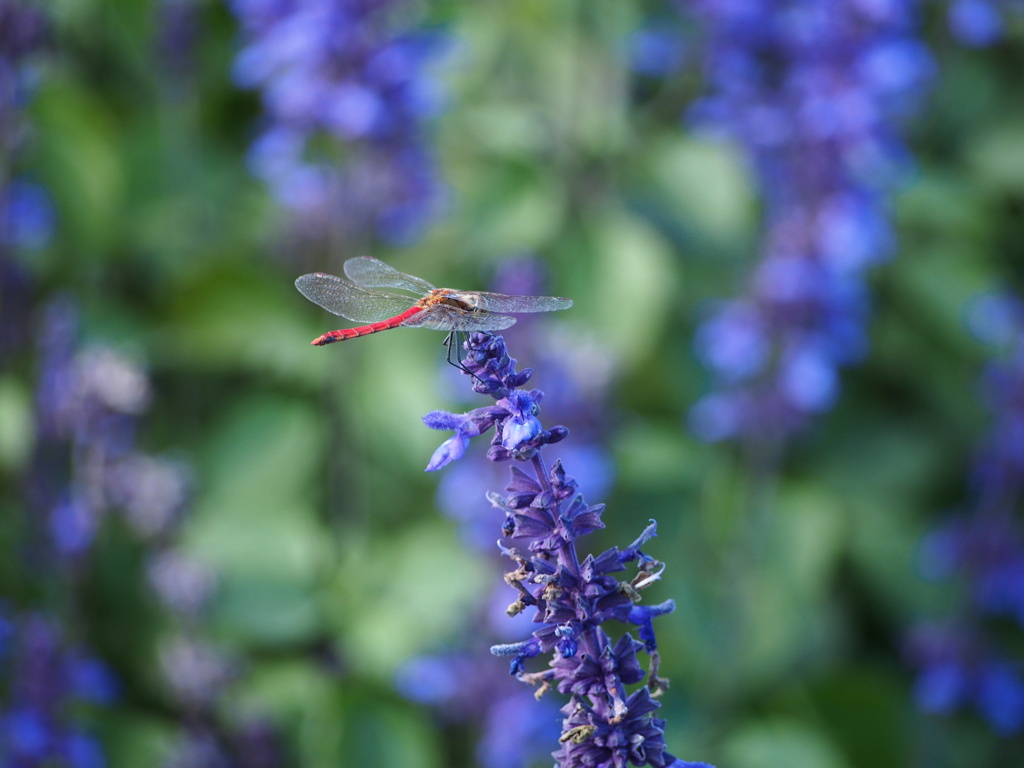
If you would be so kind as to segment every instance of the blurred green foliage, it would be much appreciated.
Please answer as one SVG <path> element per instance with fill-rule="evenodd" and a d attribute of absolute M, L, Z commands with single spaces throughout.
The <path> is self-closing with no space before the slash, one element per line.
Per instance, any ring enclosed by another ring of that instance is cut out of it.
<path fill-rule="evenodd" d="M 147 448 L 184 452 L 197 471 L 196 496 L 181 533 L 181 546 L 216 569 L 221 585 L 210 623 L 213 638 L 247 661 L 222 706 L 226 721 L 254 711 L 278 724 L 295 765 L 436 768 L 470 761 L 473 729 L 448 725 L 394 693 L 391 676 L 404 659 L 457 641 L 499 558 L 468 550 L 433 501 L 437 478 L 422 471 L 438 438 L 418 421 L 429 409 L 458 407 L 467 396 L 444 377 L 440 336 L 404 330 L 322 350 L 307 343 L 334 322 L 291 288 L 294 277 L 313 268 L 333 272 L 360 248 L 437 284 L 484 288 L 502 257 L 528 250 L 549 265 L 551 293 L 574 298 L 574 310 L 541 323 L 592 339 L 617 366 L 608 441 L 618 476 L 594 550 L 630 541 L 649 517 L 661 527 L 649 551 L 670 566 L 649 600 L 675 599 L 679 609 L 660 624 L 663 671 L 674 684 L 662 701 L 670 751 L 732 768 L 802 767 L 1009 766 L 1024 758 L 969 717 L 939 721 L 914 712 L 900 642 L 910 622 L 948 606 L 952 586 L 926 584 L 915 572 L 915 550 L 922 533 L 962 498 L 972 443 L 985 427 L 974 384 L 987 352 L 964 331 L 962 308 L 975 293 L 1020 279 L 1024 181 L 1024 58 L 1019 35 L 992 51 L 958 50 L 933 29 L 941 70 L 931 103 L 911 129 L 919 173 L 897 197 L 900 255 L 875 272 L 871 358 L 845 375 L 842 402 L 787 454 L 778 472 L 760 472 L 733 447 L 698 444 L 685 431 L 684 414 L 706 382 L 691 353 L 692 332 L 705 302 L 740 291 L 757 250 L 758 197 L 735 149 L 686 135 L 677 116 L 701 88 L 693 65 L 674 82 L 636 84 L 625 65 L 622 41 L 653 5 L 552 0 L 510 3 L 448 2 L 426 9 L 430 20 L 448 25 L 461 43 L 444 67 L 453 92 L 436 135 L 453 209 L 417 247 L 390 251 L 379 245 L 315 246 L 299 237 L 245 169 L 244 155 L 258 115 L 257 98 L 234 88 L 228 75 L 238 39 L 231 14 L 217 2 L 197 2 L 197 36 L 181 70 L 161 62 L 156 4 L 130 0 L 54 0 L 54 38 L 29 115 L 35 127 L 28 165 L 54 196 L 61 226 L 51 247 L 23 257 L 42 295 L 67 290 L 83 306 L 86 336 L 140 356 L 151 369 L 157 398 L 143 437 Z M 146 677 L 154 643 L 167 628 L 140 604 L 135 544 L 104 536 L 95 589 L 94 643 L 124 677 Z M 153 765 L 174 724 L 145 696 L 132 691 L 100 724 L 113 768 Z M 0 376 L 0 465 L 6 483 L 23 468 L 33 441 L 28 369 Z M 0 518 L 0 546 L 13 538 L 13 509 Z M 100 616 L 132 634 L 130 643 L 98 623 Z"/>

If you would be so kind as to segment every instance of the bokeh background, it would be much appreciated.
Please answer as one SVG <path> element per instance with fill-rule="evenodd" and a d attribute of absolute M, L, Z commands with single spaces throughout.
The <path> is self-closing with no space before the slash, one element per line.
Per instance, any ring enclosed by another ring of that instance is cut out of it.
<path fill-rule="evenodd" d="M 0 766 L 138 767 L 547 766 L 558 737 L 557 695 L 538 703 L 486 649 L 530 631 L 500 612 L 513 599 L 495 543 L 501 522 L 483 492 L 502 489 L 508 469 L 483 462 L 486 437 L 439 474 L 422 471 L 442 438 L 420 422 L 429 410 L 479 407 L 462 375 L 445 365 L 440 334 L 408 329 L 318 349 L 309 340 L 342 324 L 297 294 L 294 278 L 366 252 L 441 286 L 572 296 L 572 310 L 519 323 L 505 338 L 545 395 L 544 425 L 566 424 L 571 436 L 545 453 L 562 459 L 589 502 L 606 501 L 605 530 L 580 543 L 596 552 L 632 541 L 651 518 L 660 526 L 647 551 L 668 565 L 648 601 L 676 600 L 676 612 L 659 620 L 667 743 L 672 753 L 733 768 L 977 767 L 1022 765 L 1024 562 L 1015 520 L 1024 470 L 1020 287 L 1024 251 L 1024 14 L 1015 2 L 883 0 L 405 2 L 401 0 L 0 0 Z"/>

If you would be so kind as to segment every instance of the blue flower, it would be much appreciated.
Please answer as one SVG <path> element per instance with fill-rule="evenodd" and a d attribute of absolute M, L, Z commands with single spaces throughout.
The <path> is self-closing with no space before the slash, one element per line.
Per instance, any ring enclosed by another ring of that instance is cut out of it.
<path fill-rule="evenodd" d="M 518 451 L 522 446 L 535 438 L 541 432 L 542 426 L 536 415 L 539 411 L 539 398 L 535 395 L 518 389 L 498 401 L 498 405 L 508 410 L 508 417 L 502 423 L 501 432 L 502 436 L 501 445 L 512 454 Z"/>
<path fill-rule="evenodd" d="M 13 759 L 17 765 L 67 764 L 73 768 L 102 768 L 105 764 L 102 749 L 94 739 L 78 729 L 74 714 L 82 703 L 109 705 L 117 692 L 113 675 L 99 661 L 86 657 L 65 643 L 56 620 L 44 614 L 27 614 L 11 618 L 12 646 L 6 665 L 0 666 L 0 674 L 8 683 L 9 699 L 0 704 L 0 754 Z"/>
<path fill-rule="evenodd" d="M 460 459 L 464 455 L 470 440 L 469 436 L 461 432 L 457 432 L 446 440 L 436 449 L 426 467 L 426 471 L 437 471 L 453 461 Z"/>
<path fill-rule="evenodd" d="M 55 213 L 47 191 L 21 174 L 20 156 L 25 147 L 25 138 L 30 135 L 23 112 L 30 98 L 35 79 L 32 75 L 33 58 L 42 48 L 49 29 L 44 9 L 25 2 L 5 2 L 0 7 L 0 154 L 4 159 L 3 173 L 0 179 L 0 251 L 40 249 L 49 243 L 55 228 Z"/>
<path fill-rule="evenodd" d="M 970 688 L 970 681 L 964 668 L 957 663 L 949 662 L 927 668 L 917 679 L 914 689 L 914 698 L 920 708 L 929 712 L 944 714 L 950 714 L 967 700 Z"/>
<path fill-rule="evenodd" d="M 512 657 L 510 664 L 510 673 L 517 677 L 523 673 L 526 660 L 535 657 L 541 652 L 542 648 L 540 641 L 532 637 L 526 640 L 519 642 L 491 646 L 491 654 L 500 657 Z"/>
<path fill-rule="evenodd" d="M 743 381 L 760 372 L 766 362 L 770 349 L 767 335 L 768 329 L 758 309 L 747 302 L 735 301 L 724 306 L 711 318 L 699 328 L 695 340 L 695 347 L 702 362 L 725 380 L 731 382 Z"/>
<path fill-rule="evenodd" d="M 953 0 L 948 7 L 948 18 L 949 26 L 955 37 L 963 44 L 974 47 L 986 47 L 997 42 L 1003 37 L 1004 23 L 995 2 L 988 0 Z"/>
<path fill-rule="evenodd" d="M 561 710 L 567 715 L 563 728 L 562 747 L 553 755 L 561 768 L 602 768 L 606 766 L 649 765 L 655 768 L 663 768 L 676 762 L 676 758 L 664 750 L 664 720 L 650 716 L 660 705 L 652 699 L 646 688 L 641 688 L 630 696 L 621 716 L 609 716 L 607 704 L 599 698 L 590 702 L 574 699 Z"/>
<path fill-rule="evenodd" d="M 646 650 L 650 653 L 658 649 L 653 627 L 653 618 L 673 612 L 676 604 L 671 599 L 660 604 L 649 606 L 636 605 L 631 608 L 628 620 L 639 628 L 638 632 L 640 639 L 644 641 Z"/>
<path fill-rule="evenodd" d="M 445 208 L 446 196 L 428 140 L 428 122 L 445 104 L 440 87 L 428 69 L 446 47 L 446 39 L 439 34 L 402 28 L 395 20 L 406 15 L 407 3 L 401 0 L 361 3 L 350 0 L 297 0 L 287 3 L 258 0 L 233 0 L 232 7 L 242 26 L 244 44 L 235 61 L 234 77 L 242 87 L 261 89 L 266 116 L 264 129 L 251 148 L 250 167 L 266 182 L 275 198 L 309 231 L 324 235 L 339 231 L 352 236 L 376 235 L 396 244 L 410 242 Z"/>
<path fill-rule="evenodd" d="M 454 414 L 444 411 L 434 411 L 423 417 L 424 423 L 433 430 L 454 430 L 455 434 L 442 443 L 432 456 L 425 471 L 435 471 L 460 458 L 464 455 L 471 438 L 478 436 L 505 419 L 510 415 L 507 409 L 499 406 L 491 406 L 470 411 L 464 414 Z"/>
<path fill-rule="evenodd" d="M 73 732 L 67 738 L 64 745 L 63 751 L 70 768 L 104 768 L 107 763 L 101 746 L 96 739 L 83 733 Z"/>
<path fill-rule="evenodd" d="M 641 590 L 658 579 L 663 566 L 640 549 L 657 534 L 653 520 L 630 546 L 580 558 L 576 549 L 579 538 L 603 527 L 604 504 L 589 505 L 559 460 L 547 469 L 541 449 L 568 436 L 564 426 L 545 430 L 538 417 L 542 392 L 522 389 L 532 371 L 517 372 L 502 338 L 475 332 L 465 341 L 465 372 L 471 375 L 473 391 L 493 397 L 496 405 L 462 414 L 434 411 L 423 419 L 429 427 L 455 431 L 433 455 L 428 469 L 436 469 L 463 455 L 470 439 L 495 426 L 495 435 L 486 456 L 493 461 L 528 462 L 529 473 L 513 463 L 505 494 L 487 493 L 492 507 L 503 515 L 500 550 L 517 565 L 504 579 L 516 591 L 516 600 L 506 611 L 512 616 L 533 608 L 536 630 L 524 640 L 491 646 L 491 654 L 510 659 L 509 672 L 518 679 L 571 696 L 563 709 L 562 748 L 553 754 L 563 768 L 634 764 L 660 767 L 685 764 L 665 752 L 663 721 L 651 715 L 658 706 L 650 694 L 664 689 L 666 683 L 655 675 L 659 660 L 652 619 L 675 609 L 672 600 L 644 608 L 634 604 Z M 613 644 L 603 626 L 608 621 L 637 625 L 642 642 L 625 633 Z M 613 576 L 635 561 L 638 575 L 627 585 Z M 550 653 L 548 668 L 531 672 L 530 661 Z M 651 674 L 645 673 L 636 655 L 645 649 L 651 658 Z M 648 677 L 646 685 L 631 693 L 626 689 Z"/>
<path fill-rule="evenodd" d="M 462 657 L 420 656 L 404 664 L 396 676 L 395 685 L 402 694 L 413 701 L 424 704 L 444 705 L 455 699 L 460 690 L 459 681 L 469 673 L 468 665 Z"/>
<path fill-rule="evenodd" d="M 973 708 L 1001 735 L 1015 734 L 1024 729 L 1024 681 L 1019 666 L 1007 660 L 1011 653 L 1005 648 L 1010 628 L 1024 629 L 1024 532 L 1013 512 L 1020 506 L 1024 484 L 1024 402 L 1019 395 L 1024 388 L 1024 318 L 1019 300 L 1011 296 L 985 296 L 972 303 L 972 322 L 980 338 L 994 345 L 998 355 L 983 372 L 983 396 L 992 412 L 992 424 L 977 449 L 970 485 L 971 494 L 963 510 L 924 537 L 920 548 L 921 572 L 931 579 L 958 579 L 963 586 L 963 615 L 939 627 L 918 627 L 911 638 L 909 660 L 919 670 L 914 696 L 923 710 L 945 714 L 962 708 Z M 993 627 L 994 619 L 1009 627 Z"/>
<path fill-rule="evenodd" d="M 106 664 L 95 658 L 72 659 L 69 665 L 69 684 L 75 696 L 82 700 L 104 705 L 112 703 L 117 697 L 119 688 L 116 679 Z"/>
<path fill-rule="evenodd" d="M 870 5 L 853 0 L 817 4 L 794 0 L 734 2 L 699 0 L 686 6 L 706 36 L 702 60 L 711 92 L 692 106 L 686 120 L 699 130 L 733 138 L 745 152 L 764 195 L 763 254 L 742 297 L 720 303 L 695 334 L 696 355 L 712 373 L 714 390 L 696 404 L 688 420 L 697 437 L 711 441 L 748 438 L 777 442 L 788 438 L 837 401 L 840 368 L 862 358 L 866 345 L 867 306 L 864 283 L 867 269 L 891 257 L 895 249 L 887 196 L 905 174 L 907 155 L 899 141 L 899 121 L 916 108 L 936 71 L 929 50 L 917 37 L 916 6 L 907 0 Z"/>
<path fill-rule="evenodd" d="M 677 72 L 683 66 L 685 55 L 685 44 L 679 31 L 668 22 L 654 20 L 629 36 L 626 43 L 630 66 L 635 71 L 644 75 L 663 77 Z"/>
<path fill-rule="evenodd" d="M 4 741 L 7 751 L 15 757 L 34 761 L 43 759 L 49 750 L 51 742 L 51 733 L 42 713 L 33 709 L 24 708 L 13 710 L 0 717 L 0 721 L 3 725 L 2 732 L 5 737 Z"/>
<path fill-rule="evenodd" d="M 990 723 L 995 731 L 1004 735 L 1019 733 L 1024 726 L 1024 683 L 1018 670 L 1008 663 L 989 663 L 981 669 L 978 684 L 978 708 Z"/>
<path fill-rule="evenodd" d="M 6 190 L 0 188 L 0 245 L 13 247 L 18 249 L 33 250 L 45 247 L 52 239 L 56 226 L 56 213 L 48 193 L 40 185 L 20 180 L 11 183 Z"/>
<path fill-rule="evenodd" d="M 7 606 L 0 600 L 0 662 L 2 662 L 8 651 L 14 632 L 13 626 L 9 618 L 5 616 L 3 612 Z"/>
<path fill-rule="evenodd" d="M 492 357 L 490 362 L 481 366 L 477 360 L 473 362 L 487 378 L 479 378 L 477 386 L 486 388 L 496 399 L 496 405 L 478 409 L 459 415 L 437 410 L 423 417 L 424 424 L 433 429 L 455 430 L 455 434 L 439 446 L 428 464 L 426 471 L 435 471 L 464 456 L 470 438 L 479 436 L 494 426 L 496 430 L 496 437 L 488 454 L 489 458 L 499 461 L 512 457 L 522 459 L 529 458 L 540 445 L 561 441 L 568 433 L 563 426 L 544 431 L 537 416 L 542 393 L 536 390 L 529 391 L 510 389 L 506 384 L 525 383 L 531 373 L 529 370 L 502 378 L 484 370 L 494 362 Z M 467 370 L 472 370 L 466 361 Z"/>
<path fill-rule="evenodd" d="M 50 535 L 58 551 L 65 555 L 74 556 L 85 552 L 92 544 L 98 523 L 95 510 L 91 509 L 82 499 L 73 496 L 63 500 L 54 507 L 49 520 Z"/>

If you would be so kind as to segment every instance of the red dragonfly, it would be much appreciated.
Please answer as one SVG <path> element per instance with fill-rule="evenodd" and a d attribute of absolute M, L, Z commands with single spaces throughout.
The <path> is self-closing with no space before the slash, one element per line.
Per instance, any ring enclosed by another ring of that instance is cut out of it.
<path fill-rule="evenodd" d="M 319 346 L 399 327 L 419 327 L 450 332 L 492 331 L 508 328 L 516 322 L 516 318 L 503 313 L 530 313 L 568 309 L 573 303 L 570 299 L 557 297 L 507 295 L 495 293 L 437 288 L 424 280 L 401 272 L 373 257 L 362 256 L 347 260 L 344 264 L 345 278 L 323 273 L 312 273 L 301 276 L 296 280 L 296 287 L 306 298 L 332 313 L 356 322 L 367 323 L 358 327 L 327 332 L 310 343 Z M 416 298 L 380 289 L 394 289 L 415 294 Z"/>

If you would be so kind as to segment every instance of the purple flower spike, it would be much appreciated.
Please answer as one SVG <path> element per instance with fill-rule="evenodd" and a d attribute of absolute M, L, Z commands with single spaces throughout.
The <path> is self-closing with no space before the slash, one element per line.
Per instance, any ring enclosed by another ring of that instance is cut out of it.
<path fill-rule="evenodd" d="M 456 432 L 432 456 L 428 470 L 439 469 L 464 454 L 471 439 L 493 426 L 496 431 L 486 455 L 493 461 L 525 462 L 528 466 L 512 464 L 505 495 L 488 492 L 489 504 L 502 515 L 499 548 L 516 566 L 504 579 L 516 592 L 516 600 L 506 611 L 511 616 L 533 608 L 536 630 L 522 641 L 492 646 L 491 654 L 510 658 L 510 673 L 519 680 L 539 687 L 538 696 L 553 689 L 571 697 L 564 707 L 560 750 L 553 753 L 561 768 L 596 768 L 649 765 L 655 768 L 712 768 L 703 763 L 684 763 L 665 751 L 664 721 L 652 716 L 667 682 L 657 676 L 659 661 L 652 620 L 675 609 L 671 600 L 652 606 L 638 606 L 641 591 L 656 581 L 665 566 L 640 550 L 657 535 L 653 520 L 625 550 L 613 549 L 579 558 L 576 541 L 601 527 L 604 504 L 588 505 L 559 459 L 549 469 L 542 456 L 543 446 L 558 442 L 569 436 L 565 426 L 545 430 L 539 420 L 541 391 L 521 389 L 533 372 L 515 370 L 516 361 L 509 356 L 502 337 L 473 332 L 465 343 L 464 371 L 472 376 L 473 391 L 493 397 L 496 405 L 459 415 L 436 411 L 423 418 L 428 427 Z M 638 626 L 640 642 L 626 632 L 613 644 L 603 625 L 609 621 Z M 635 561 L 638 573 L 627 583 L 613 576 Z M 548 654 L 548 667 L 530 672 L 529 660 Z M 645 672 L 636 654 L 645 650 L 650 658 L 650 670 Z M 646 680 L 645 685 L 631 692 L 626 688 Z"/>
<path fill-rule="evenodd" d="M 922 625 L 915 629 L 908 643 L 908 659 L 918 670 L 914 699 L 923 711 L 946 715 L 961 709 L 974 709 L 1000 735 L 1019 734 L 1024 728 L 1024 680 L 1011 639 L 1024 628 L 1024 534 L 1017 515 L 1024 493 L 1024 366 L 1024 317 L 1018 297 L 1004 295 L 980 297 L 974 302 L 972 324 L 981 339 L 1001 349 L 1002 354 L 991 362 L 983 377 L 983 393 L 992 412 L 992 425 L 977 449 L 967 512 L 951 519 L 925 537 L 920 546 L 920 570 L 925 578 L 961 581 L 964 605 L 940 626 Z"/>
<path fill-rule="evenodd" d="M 241 26 L 244 46 L 235 60 L 234 75 L 239 86 L 261 90 L 266 126 L 251 148 L 250 167 L 302 227 L 319 235 L 376 236 L 394 244 L 414 241 L 445 209 L 447 195 L 430 148 L 428 122 L 443 108 L 442 88 L 429 69 L 449 47 L 443 36 L 402 26 L 414 8 L 404 0 L 376 0 L 372 2 L 339 2 L 335 0 L 294 0 L 290 2 L 230 0 Z"/>
<path fill-rule="evenodd" d="M 105 760 L 98 742 L 80 730 L 75 711 L 91 705 L 107 706 L 117 697 L 117 684 L 111 672 L 98 660 L 83 656 L 80 650 L 68 644 L 55 617 L 37 613 L 13 616 L 10 623 L 11 647 L 7 658 L 0 657 L 0 675 L 7 683 L 8 698 L 0 702 L 0 755 L 8 759 L 2 766 L 66 765 L 72 768 L 103 768 Z"/>
<path fill-rule="evenodd" d="M 704 40 L 703 67 L 711 92 L 691 108 L 687 122 L 715 136 L 731 138 L 741 147 L 765 198 L 761 258 L 743 295 L 713 306 L 695 336 L 695 354 L 712 375 L 714 388 L 691 409 L 689 425 L 701 440 L 783 444 L 835 404 L 840 392 L 840 370 L 863 357 L 867 342 L 866 273 L 895 252 L 888 198 L 899 180 L 907 176 L 907 155 L 901 143 L 901 123 L 922 99 L 936 68 L 930 53 L 918 36 L 920 5 L 902 0 L 875 2 L 852 0 L 817 3 L 804 0 L 745 1 L 699 0 L 679 5 L 699 24 Z M 984 0 L 960 0 L 957 6 L 970 6 L 970 25 L 977 37 L 988 35 Z"/>

